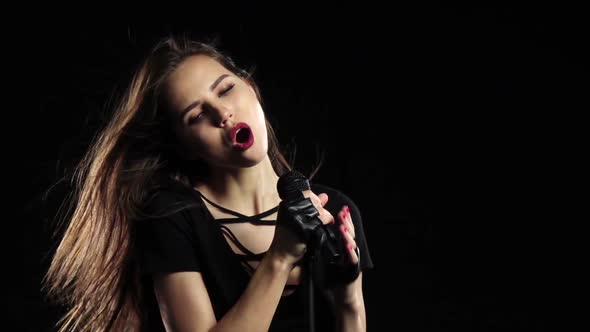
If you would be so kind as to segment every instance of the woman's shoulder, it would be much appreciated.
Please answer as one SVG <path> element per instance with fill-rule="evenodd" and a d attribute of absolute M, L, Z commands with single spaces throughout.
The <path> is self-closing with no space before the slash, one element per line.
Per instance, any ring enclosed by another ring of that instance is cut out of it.
<path fill-rule="evenodd" d="M 158 184 L 151 187 L 142 203 L 142 208 L 145 212 L 160 215 L 174 213 L 189 207 L 201 206 L 201 202 L 197 199 L 193 189 L 177 180 L 167 179 L 159 182 Z"/>

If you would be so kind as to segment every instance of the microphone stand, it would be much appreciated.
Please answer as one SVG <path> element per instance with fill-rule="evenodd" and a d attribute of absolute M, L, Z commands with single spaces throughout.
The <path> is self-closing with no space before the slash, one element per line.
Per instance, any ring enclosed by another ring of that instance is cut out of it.
<path fill-rule="evenodd" d="M 307 296 L 307 303 L 308 305 L 306 313 L 305 320 L 307 324 L 309 332 L 315 332 L 315 324 L 314 291 L 313 270 L 314 260 L 317 255 L 314 254 L 307 258 L 307 274 L 306 278 Z"/>
<path fill-rule="evenodd" d="M 315 332 L 315 302 L 314 285 L 316 284 L 316 280 L 314 280 L 314 276 L 316 273 L 315 268 L 318 267 L 317 260 L 321 259 L 321 251 L 325 238 L 324 234 L 316 229 L 308 245 L 309 253 L 306 263 L 307 269 L 306 277 L 307 297 L 307 302 L 308 306 L 305 315 L 305 320 L 307 324 L 309 332 Z"/>
<path fill-rule="evenodd" d="M 315 306 L 314 289 L 315 281 L 313 277 L 315 275 L 314 266 L 317 262 L 315 261 L 320 258 L 321 253 L 320 252 L 323 238 L 321 233 L 315 232 L 310 244 L 308 244 L 310 254 L 307 258 L 306 265 L 307 263 L 307 274 L 306 278 L 307 296 L 307 301 L 308 305 L 306 313 L 306 320 L 309 332 L 315 332 Z"/>

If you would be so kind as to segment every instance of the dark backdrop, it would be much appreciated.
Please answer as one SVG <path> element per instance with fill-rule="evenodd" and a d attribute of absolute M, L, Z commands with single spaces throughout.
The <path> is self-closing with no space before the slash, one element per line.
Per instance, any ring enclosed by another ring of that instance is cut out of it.
<path fill-rule="evenodd" d="M 454 2 L 423 2 L 419 4 L 377 8 L 364 4 L 320 9 L 314 6 L 295 8 L 284 7 L 264 14 L 262 5 L 247 5 L 209 16 L 203 10 L 181 24 L 158 23 L 118 25 L 102 24 L 40 25 L 34 29 L 36 51 L 32 53 L 39 99 L 30 118 L 34 151 L 27 156 L 34 169 L 27 184 L 26 215 L 35 236 L 27 237 L 27 326 L 30 331 L 49 330 L 59 311 L 41 299 L 38 285 L 47 265 L 45 258 L 52 245 L 47 224 L 67 187 L 59 178 L 69 173 L 103 120 L 114 92 L 124 86 L 135 64 L 155 40 L 169 32 L 186 32 L 196 38 L 218 37 L 222 47 L 244 67 L 256 67 L 255 75 L 282 144 L 297 148 L 296 163 L 304 172 L 312 169 L 320 152 L 326 157 L 315 181 L 337 187 L 353 198 L 362 211 L 365 230 L 375 267 L 364 279 L 368 325 L 370 331 L 456 331 L 545 330 L 559 311 L 573 314 L 564 295 L 569 294 L 571 266 L 582 219 L 569 214 L 581 200 L 575 194 L 585 150 L 582 138 L 583 116 L 587 109 L 587 36 L 581 10 L 564 5 L 498 3 L 482 5 Z M 47 189 L 56 183 L 54 190 L 44 197 Z M 31 326 L 30 313 L 37 317 Z"/>

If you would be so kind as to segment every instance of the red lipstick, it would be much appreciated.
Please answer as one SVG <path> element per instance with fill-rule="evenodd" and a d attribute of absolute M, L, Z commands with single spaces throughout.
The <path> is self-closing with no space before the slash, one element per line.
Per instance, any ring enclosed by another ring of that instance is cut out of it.
<path fill-rule="evenodd" d="M 252 146 L 254 142 L 254 136 L 252 131 L 250 127 L 245 122 L 240 122 L 234 126 L 231 130 L 230 136 L 231 138 L 232 146 L 242 150 L 246 150 Z"/>

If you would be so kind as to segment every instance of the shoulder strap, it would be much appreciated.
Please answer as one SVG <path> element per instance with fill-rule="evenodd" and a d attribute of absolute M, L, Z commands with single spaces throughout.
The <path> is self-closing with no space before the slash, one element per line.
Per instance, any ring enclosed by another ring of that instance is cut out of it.
<path fill-rule="evenodd" d="M 230 223 L 249 222 L 254 224 L 265 225 L 273 225 L 276 223 L 271 220 L 260 220 L 263 218 L 273 214 L 278 211 L 279 207 L 278 205 L 275 207 L 261 213 L 255 215 L 249 216 L 244 215 L 238 212 L 228 209 L 217 204 L 213 202 L 206 197 L 200 192 L 197 191 L 200 196 L 209 203 L 217 208 L 222 211 L 229 214 L 236 216 L 236 218 L 223 218 L 217 219 L 218 222 L 225 223 Z"/>

